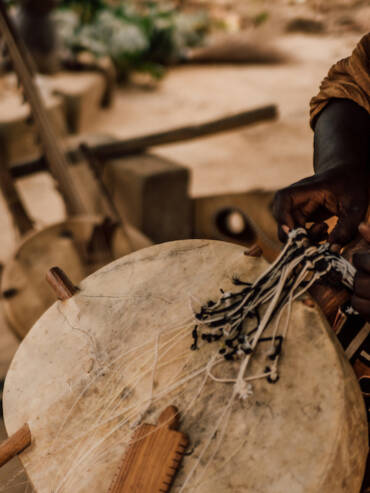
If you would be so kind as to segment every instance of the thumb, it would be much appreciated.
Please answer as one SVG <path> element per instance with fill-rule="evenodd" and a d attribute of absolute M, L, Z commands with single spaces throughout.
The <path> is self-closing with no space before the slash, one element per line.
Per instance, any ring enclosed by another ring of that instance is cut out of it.
<path fill-rule="evenodd" d="M 360 222 L 359 229 L 358 227 L 360 233 L 366 242 L 370 243 L 370 224 L 368 223 L 362 222 L 361 224 Z"/>
<path fill-rule="evenodd" d="M 335 227 L 329 236 L 329 242 L 338 244 L 342 246 L 346 245 L 348 243 L 355 237 L 360 220 L 359 218 L 356 222 L 353 217 L 346 217 L 340 217 Z"/>
<path fill-rule="evenodd" d="M 364 216 L 366 212 L 367 203 L 358 203 L 350 205 L 341 211 L 338 215 L 338 221 L 335 227 L 329 237 L 329 243 L 336 243 L 340 245 L 345 245 L 351 241 L 355 237 L 358 230 L 358 227 Z"/>

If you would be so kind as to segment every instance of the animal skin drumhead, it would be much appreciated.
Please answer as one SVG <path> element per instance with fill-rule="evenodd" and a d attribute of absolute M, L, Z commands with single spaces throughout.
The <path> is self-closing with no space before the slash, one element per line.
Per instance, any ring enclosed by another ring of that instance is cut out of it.
<path fill-rule="evenodd" d="M 210 300 L 218 300 L 221 288 L 229 292 L 238 288 L 231 282 L 234 275 L 245 281 L 254 281 L 267 267 L 266 260 L 246 256 L 241 246 L 216 241 L 188 240 L 153 246 L 128 255 L 104 267 L 81 282 L 79 292 L 67 301 L 54 303 L 31 329 L 17 352 L 7 376 L 4 393 L 4 416 L 8 434 L 13 433 L 27 421 L 31 430 L 34 443 L 19 456 L 37 493 L 70 493 L 107 492 L 137 426 L 142 423 L 157 423 L 159 415 L 170 403 L 177 407 L 181 416 L 180 430 L 188 435 L 190 443 L 170 492 L 225 493 L 359 493 L 367 454 L 367 426 L 364 406 L 356 378 L 337 341 L 317 307 L 308 306 L 299 299 L 293 304 L 290 322 L 279 364 L 279 380 L 273 384 L 262 378 L 251 381 L 245 398 L 233 398 L 233 384 L 217 380 L 228 379 L 237 372 L 242 362 L 221 360 L 214 368 L 212 364 L 219 349 L 217 344 L 200 341 L 198 350 L 191 350 L 195 311 Z M 267 346 L 261 342 L 253 356 L 247 376 L 262 374 L 266 364 Z M 271 334 L 272 324 L 266 328 L 266 335 Z"/>

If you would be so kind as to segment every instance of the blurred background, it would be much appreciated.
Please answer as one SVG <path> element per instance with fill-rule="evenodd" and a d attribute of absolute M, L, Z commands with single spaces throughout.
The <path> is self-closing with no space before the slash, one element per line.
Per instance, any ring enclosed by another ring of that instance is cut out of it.
<path fill-rule="evenodd" d="M 4 34 L 0 67 L 0 179 L 2 191 L 0 195 L 0 261 L 3 270 L 0 327 L 0 379 L 2 387 L 13 354 L 32 324 L 53 299 L 41 286 L 44 272 L 56 262 L 63 265 L 68 248 L 64 245 L 85 228 L 69 224 L 68 191 L 62 177 L 52 170 L 53 150 L 45 151 L 48 146 L 70 156 L 72 180 L 89 213 L 105 215 L 106 203 L 119 219 L 120 226 L 134 227 L 132 234 L 125 228 L 126 242 L 123 247 L 113 247 L 104 224 L 104 241 L 109 244 L 109 255 L 93 261 L 80 252 L 75 264 L 70 260 L 68 275 L 76 282 L 102 264 L 146 244 L 195 237 L 223 239 L 249 245 L 258 242 L 265 245 L 271 259 L 279 248 L 270 206 L 274 191 L 312 173 L 312 134 L 308 122 L 309 102 L 332 64 L 349 55 L 370 24 L 370 4 L 365 0 L 183 0 L 168 2 L 89 0 L 22 0 L 3 2 L 21 43 L 25 44 L 33 59 L 28 73 L 20 74 Z M 16 460 L 0 470 L 0 492 L 32 492 Z M 38 101 L 31 103 L 28 75 L 42 101 L 42 112 L 37 112 Z M 183 127 L 171 144 L 165 142 L 167 132 Z M 82 239 L 90 244 L 96 232 L 95 222 Z M 135 139 L 154 133 L 159 135 L 135 147 Z M 218 121 L 239 113 L 230 127 Z M 200 125 L 210 121 L 205 137 L 199 139 Z M 89 143 L 91 152 L 86 156 L 78 146 L 82 143 Z M 93 160 L 88 167 L 80 163 Z"/>

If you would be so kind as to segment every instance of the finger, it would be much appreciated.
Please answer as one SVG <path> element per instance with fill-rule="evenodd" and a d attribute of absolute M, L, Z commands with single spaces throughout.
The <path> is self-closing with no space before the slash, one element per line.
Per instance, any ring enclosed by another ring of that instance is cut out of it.
<path fill-rule="evenodd" d="M 306 224 L 307 220 L 306 217 L 300 209 L 297 208 L 292 211 L 292 215 L 294 219 L 295 226 L 300 226 L 304 228 Z"/>
<path fill-rule="evenodd" d="M 353 295 L 351 299 L 351 303 L 354 309 L 358 311 L 362 317 L 363 316 L 368 322 L 370 319 L 370 300 L 354 295 Z"/>
<path fill-rule="evenodd" d="M 367 299 L 369 299 L 369 303 L 370 301 L 370 276 L 362 271 L 358 271 L 355 276 L 354 281 L 354 294 L 357 296 Z"/>
<path fill-rule="evenodd" d="M 320 223 L 328 219 L 333 216 L 333 213 L 326 208 L 325 206 L 321 205 L 320 205 L 316 207 L 316 208 L 309 216 L 311 221 L 316 223 Z"/>
<path fill-rule="evenodd" d="M 314 223 L 308 230 L 308 234 L 310 238 L 312 241 L 317 243 L 326 239 L 328 235 L 328 225 L 325 223 Z"/>
<path fill-rule="evenodd" d="M 329 241 L 344 245 L 352 240 L 355 236 L 357 232 L 359 224 L 360 224 L 366 212 L 367 206 L 367 197 L 363 196 L 359 193 L 359 197 L 351 197 L 350 201 L 339 204 L 338 211 L 338 223 L 329 237 Z"/>
<path fill-rule="evenodd" d="M 336 243 L 332 243 L 330 246 L 330 250 L 331 252 L 339 254 L 341 252 L 342 248 L 342 246 Z"/>
<path fill-rule="evenodd" d="M 341 245 L 344 245 L 350 242 L 355 236 L 357 232 L 359 224 L 362 218 L 357 214 L 350 215 L 352 214 L 345 213 L 338 217 L 338 221 L 335 227 L 332 232 L 329 236 L 329 243 L 337 243 Z"/>
<path fill-rule="evenodd" d="M 278 226 L 278 234 L 279 240 L 283 243 L 285 243 L 286 242 L 288 238 L 288 234 L 290 230 L 287 226 L 283 224 Z"/>
<path fill-rule="evenodd" d="M 370 243 L 370 224 L 362 222 L 361 224 L 360 222 L 359 229 L 358 227 L 360 233 L 365 240 L 369 243 Z"/>
<path fill-rule="evenodd" d="M 358 252 L 353 255 L 353 265 L 359 270 L 364 272 L 368 274 L 370 274 L 370 253 L 367 251 L 363 252 Z"/>
<path fill-rule="evenodd" d="M 294 229 L 294 220 L 292 214 L 292 201 L 291 197 L 288 193 L 283 190 L 276 192 L 274 199 L 272 211 L 275 218 L 280 225 L 286 224 L 290 229 Z"/>

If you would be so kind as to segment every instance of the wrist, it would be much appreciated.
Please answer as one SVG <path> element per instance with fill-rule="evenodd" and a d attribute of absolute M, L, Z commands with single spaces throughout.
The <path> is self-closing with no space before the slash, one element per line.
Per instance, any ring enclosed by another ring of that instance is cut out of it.
<path fill-rule="evenodd" d="M 362 175 L 366 175 L 370 166 L 370 115 L 362 108 L 352 101 L 344 99 L 343 100 L 333 99 L 318 117 L 315 127 L 314 146 L 314 165 L 315 173 L 318 174 L 334 169 L 346 170 L 351 173 L 358 173 Z"/>
<path fill-rule="evenodd" d="M 318 163 L 315 167 L 315 175 L 318 176 L 329 175 L 331 176 L 340 174 L 344 176 L 348 175 L 354 177 L 367 180 L 369 176 L 369 166 L 365 163 L 351 162 L 338 159 L 334 161 L 329 160 L 322 162 Z"/>

